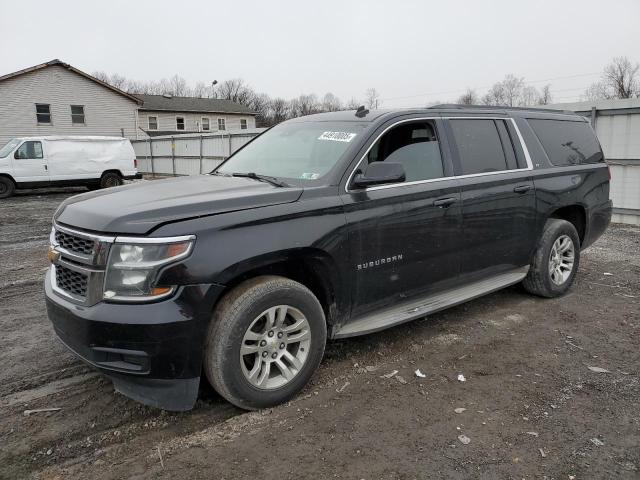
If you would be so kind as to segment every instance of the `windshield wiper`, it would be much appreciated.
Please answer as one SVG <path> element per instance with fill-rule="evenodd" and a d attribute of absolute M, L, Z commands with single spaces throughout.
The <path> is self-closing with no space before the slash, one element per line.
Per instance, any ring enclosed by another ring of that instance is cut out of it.
<path fill-rule="evenodd" d="M 238 177 L 249 178 L 257 180 L 266 182 L 278 187 L 290 187 L 290 185 L 280 180 L 275 177 L 265 175 L 257 174 L 253 172 L 249 172 L 245 173 L 236 172 L 231 174 L 234 177 Z"/>

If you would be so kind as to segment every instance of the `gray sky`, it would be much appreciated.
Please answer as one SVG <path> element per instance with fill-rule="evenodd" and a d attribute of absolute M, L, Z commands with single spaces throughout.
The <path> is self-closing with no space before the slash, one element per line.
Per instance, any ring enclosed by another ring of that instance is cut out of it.
<path fill-rule="evenodd" d="M 186 1 L 64 1 L 0 0 L 0 75 L 56 58 L 89 73 L 100 70 L 144 81 L 180 74 L 191 83 L 241 77 L 261 93 L 289 98 L 305 93 L 323 94 L 329 90 L 345 101 L 352 97 L 362 99 L 367 88 L 376 87 L 386 107 L 401 107 L 455 99 L 468 85 L 480 92 L 510 72 L 538 87 L 551 82 L 554 101 L 575 101 L 613 57 L 623 55 L 640 62 L 640 0 L 598 0 L 374 1 L 326 0 L 314 2 L 300 0 Z"/>

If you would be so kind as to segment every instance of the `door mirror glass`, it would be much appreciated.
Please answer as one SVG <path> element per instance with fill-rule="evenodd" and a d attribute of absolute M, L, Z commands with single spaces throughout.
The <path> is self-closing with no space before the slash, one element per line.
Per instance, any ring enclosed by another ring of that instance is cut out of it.
<path fill-rule="evenodd" d="M 384 161 L 386 162 L 373 162 L 368 165 L 364 173 L 358 173 L 354 178 L 353 185 L 357 188 L 365 188 L 371 186 L 404 182 L 406 177 L 403 165 L 399 163 Z"/>

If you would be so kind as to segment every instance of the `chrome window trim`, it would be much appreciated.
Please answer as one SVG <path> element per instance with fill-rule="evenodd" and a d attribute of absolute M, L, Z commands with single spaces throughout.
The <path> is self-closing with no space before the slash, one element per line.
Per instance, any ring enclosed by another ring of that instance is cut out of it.
<path fill-rule="evenodd" d="M 510 117 L 465 116 L 447 117 L 434 116 L 432 117 L 420 117 L 408 119 L 404 119 L 394 123 L 383 130 L 375 139 L 367 149 L 351 172 L 345 185 L 345 193 L 355 193 L 416 185 L 444 181 L 449 180 L 489 176 L 516 172 L 533 171 L 533 166 L 530 154 L 515 119 Z M 497 120 L 510 121 L 515 129 L 518 139 L 522 147 L 527 165 L 527 167 L 523 168 L 490 172 L 462 175 L 455 175 L 432 179 L 419 180 L 410 182 L 404 182 L 370 187 L 366 187 L 362 189 L 348 189 L 356 172 L 370 151 L 380 138 L 391 129 L 403 123 L 427 120 L 439 120 L 466 120 L 470 119 L 481 120 Z"/>

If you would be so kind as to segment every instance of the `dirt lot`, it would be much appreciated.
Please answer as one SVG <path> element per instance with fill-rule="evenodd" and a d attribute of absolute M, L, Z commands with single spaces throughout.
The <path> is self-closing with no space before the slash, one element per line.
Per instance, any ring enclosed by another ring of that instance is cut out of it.
<path fill-rule="evenodd" d="M 550 300 L 532 298 L 517 286 L 413 323 L 370 336 L 329 343 L 325 360 L 309 387 L 291 403 L 266 411 L 247 413 L 230 406 L 204 386 L 194 411 L 176 414 L 145 407 L 115 393 L 110 382 L 76 360 L 56 339 L 45 313 L 41 281 L 47 264 L 45 256 L 51 216 L 59 201 L 81 190 L 31 191 L 0 203 L 0 478 L 59 478 L 286 479 L 290 478 L 395 479 L 432 478 L 640 478 L 640 229 L 616 225 L 583 255 L 577 283 L 565 298 Z M 58 406 L 58 412 L 23 415 L 25 410 Z M 419 379 L 413 372 L 419 368 L 427 377 Z M 587 367 L 605 368 L 607 373 L 594 372 Z"/>

